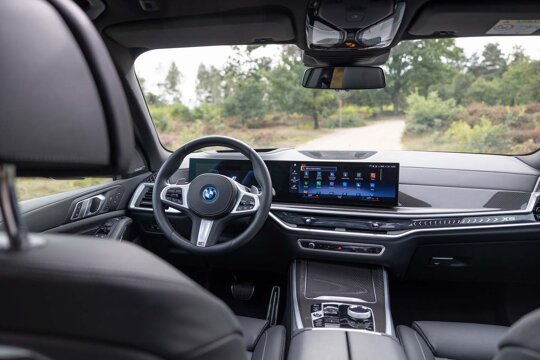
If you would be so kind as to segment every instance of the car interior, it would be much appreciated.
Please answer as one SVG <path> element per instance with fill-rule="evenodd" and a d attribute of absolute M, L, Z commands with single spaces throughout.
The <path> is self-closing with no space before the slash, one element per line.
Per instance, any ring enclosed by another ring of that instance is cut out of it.
<path fill-rule="evenodd" d="M 518 155 L 483 153 L 365 149 L 360 137 L 352 150 L 283 147 L 261 148 L 217 132 L 191 139 L 168 151 L 154 126 L 152 107 L 135 70 L 135 59 L 151 50 L 224 45 L 293 45 L 301 50 L 306 71 L 301 82 L 309 91 L 330 93 L 330 89 L 381 89 L 390 83 L 381 69 L 393 48 L 403 41 L 489 36 L 500 21 L 518 20 L 531 26 L 519 33 L 540 49 L 540 2 L 532 0 L 228 0 L 4 0 L 0 2 L 0 213 L 0 359 L 114 359 L 319 360 L 540 359 L 540 220 L 540 152 Z M 16 182 L 36 176 L 55 179 L 106 178 L 110 181 L 19 202 Z M 368 196 L 350 191 L 349 183 L 367 185 Z"/>

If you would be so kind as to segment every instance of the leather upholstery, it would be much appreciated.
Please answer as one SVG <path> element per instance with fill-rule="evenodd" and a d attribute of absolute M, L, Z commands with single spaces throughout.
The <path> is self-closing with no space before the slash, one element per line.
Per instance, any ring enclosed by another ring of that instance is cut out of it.
<path fill-rule="evenodd" d="M 337 331 L 334 329 L 303 329 L 296 332 L 292 339 L 288 356 L 289 360 L 372 360 L 405 360 L 406 358 L 401 345 L 395 337 L 385 334 L 375 333 L 364 331 L 348 331 L 344 329 Z"/>
<path fill-rule="evenodd" d="M 0 360 L 49 360 L 49 359 L 41 355 L 26 349 L 19 348 L 6 346 L 0 346 Z"/>
<path fill-rule="evenodd" d="M 503 338 L 499 344 L 499 351 L 494 360 L 540 360 L 540 309 L 539 309 L 527 315 L 514 324 Z"/>
<path fill-rule="evenodd" d="M 0 57 L 0 82 L 5 90 L 0 97 L 2 130 L 0 134 L 0 162 L 16 164 L 19 175 L 62 176 L 117 174 L 127 170 L 134 147 L 134 140 L 130 112 L 117 72 L 101 38 L 88 18 L 74 2 L 67 0 L 8 0 L 0 2 L 0 46 L 4 55 Z"/>
<path fill-rule="evenodd" d="M 0 343 L 32 349 L 55 360 L 104 358 L 111 359 L 205 359 L 234 360 L 246 358 L 246 352 L 240 324 L 226 305 L 159 258 L 137 246 L 122 242 L 96 241 L 92 238 L 42 234 L 46 242 L 45 246 L 18 253 L 0 252 L 0 322 Z"/>
<path fill-rule="evenodd" d="M 270 327 L 264 332 L 257 343 L 251 355 L 251 360 L 283 360 L 285 356 L 285 346 L 286 332 L 284 327 L 280 325 Z"/>
<path fill-rule="evenodd" d="M 442 358 L 458 360 L 487 360 L 492 359 L 497 351 L 497 345 L 507 331 L 507 327 L 500 326 L 450 322 L 417 321 L 413 323 L 412 329 L 404 326 L 397 327 L 397 334 L 403 345 L 408 358 L 411 359 L 421 359 L 430 360 L 438 358 Z"/>
<path fill-rule="evenodd" d="M 265 320 L 241 316 L 237 316 L 237 318 L 243 331 L 244 337 L 245 346 L 248 351 L 253 351 L 259 339 L 268 326 L 268 322 Z"/>
<path fill-rule="evenodd" d="M 284 326 L 273 326 L 268 328 L 268 322 L 264 320 L 246 317 L 238 316 L 238 319 L 244 335 L 244 341 L 248 354 L 248 358 L 252 360 L 280 360 L 284 359 L 286 334 Z"/>

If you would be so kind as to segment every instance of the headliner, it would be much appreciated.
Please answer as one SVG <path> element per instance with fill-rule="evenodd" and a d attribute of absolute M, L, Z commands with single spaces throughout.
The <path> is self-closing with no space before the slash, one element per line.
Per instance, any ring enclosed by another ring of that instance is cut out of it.
<path fill-rule="evenodd" d="M 200 0 L 196 1 L 178 0 L 102 0 L 105 5 L 105 11 L 93 21 L 99 30 L 124 47 L 136 49 L 139 53 L 150 49 L 176 47 L 265 43 L 294 43 L 305 51 L 304 61 L 307 65 L 328 64 L 367 64 L 371 65 L 384 63 L 388 55 L 388 50 L 315 51 L 307 49 L 305 31 L 305 19 L 308 0 Z M 540 19 L 540 2 L 533 0 L 498 0 L 494 1 L 476 0 L 462 1 L 406 0 L 406 8 L 403 20 L 392 46 L 403 40 L 446 37 L 485 36 L 487 31 L 500 19 Z M 140 2 L 150 2 L 158 7 L 158 11 L 143 11 Z M 88 0 L 75 0 L 88 11 Z"/>

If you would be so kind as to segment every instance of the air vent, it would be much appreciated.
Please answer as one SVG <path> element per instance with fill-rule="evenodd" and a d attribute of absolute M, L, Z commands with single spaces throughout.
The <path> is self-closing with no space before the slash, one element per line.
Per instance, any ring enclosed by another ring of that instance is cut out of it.
<path fill-rule="evenodd" d="M 152 201 L 153 187 L 149 186 L 147 186 L 144 191 L 144 195 L 142 196 L 140 201 L 138 205 L 136 206 L 143 208 L 152 208 Z"/>
<path fill-rule="evenodd" d="M 145 179 L 144 182 L 149 183 L 154 183 L 156 179 L 157 174 L 155 173 L 153 173 Z"/>
<path fill-rule="evenodd" d="M 254 150 L 258 153 L 264 153 L 271 152 L 279 149 L 277 148 L 258 148 Z M 219 149 L 215 151 L 218 153 L 238 153 L 238 151 L 233 149 Z"/>
<path fill-rule="evenodd" d="M 377 153 L 374 151 L 363 151 L 365 152 L 359 151 L 300 151 L 302 154 L 312 158 L 321 159 L 344 160 L 366 159 L 372 156 Z"/>

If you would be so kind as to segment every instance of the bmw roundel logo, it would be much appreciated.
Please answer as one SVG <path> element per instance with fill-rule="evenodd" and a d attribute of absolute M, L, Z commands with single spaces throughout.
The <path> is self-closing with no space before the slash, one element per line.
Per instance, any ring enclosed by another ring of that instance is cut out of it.
<path fill-rule="evenodd" d="M 206 186 L 202 191 L 202 197 L 205 202 L 213 202 L 217 199 L 218 195 L 218 193 L 217 189 L 213 186 Z"/>

